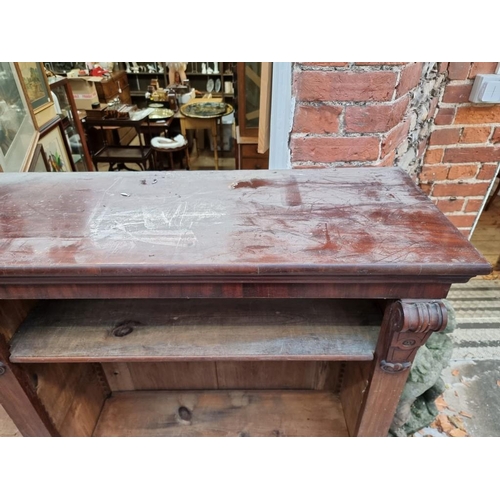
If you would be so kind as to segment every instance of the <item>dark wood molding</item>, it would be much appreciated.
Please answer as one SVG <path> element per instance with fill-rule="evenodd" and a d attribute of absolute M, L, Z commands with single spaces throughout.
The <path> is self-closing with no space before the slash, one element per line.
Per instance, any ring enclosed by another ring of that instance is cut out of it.
<path fill-rule="evenodd" d="M 363 402 L 359 411 L 357 424 L 353 430 L 357 436 L 387 436 L 392 419 L 408 376 L 410 367 L 419 347 L 423 345 L 432 333 L 444 329 L 447 321 L 447 311 L 442 301 L 416 300 L 399 300 L 388 303 L 382 324 L 371 373 L 368 378 Z"/>
<path fill-rule="evenodd" d="M 395 373 L 409 369 L 419 347 L 425 344 L 432 332 L 441 331 L 446 327 L 447 319 L 447 310 L 444 304 L 440 300 L 433 301 L 417 300 L 413 301 L 399 300 L 392 304 L 388 313 L 391 318 L 392 324 L 385 339 L 385 345 L 381 345 L 381 352 L 377 353 L 381 359 L 380 364 L 381 369 L 388 373 Z"/>

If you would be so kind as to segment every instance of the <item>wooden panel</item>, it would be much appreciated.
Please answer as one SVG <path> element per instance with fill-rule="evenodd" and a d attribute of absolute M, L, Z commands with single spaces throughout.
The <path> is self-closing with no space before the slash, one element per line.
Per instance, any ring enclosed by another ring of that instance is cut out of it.
<path fill-rule="evenodd" d="M 8 341 L 28 313 L 35 301 L 10 301 L 0 301 L 0 361 L 1 365 L 0 380 L 0 403 L 23 436 L 36 437 L 58 435 L 58 432 L 33 388 L 32 383 L 27 373 L 18 365 L 9 362 L 9 348 Z"/>
<path fill-rule="evenodd" d="M 9 342 L 14 333 L 33 307 L 34 307 L 37 301 L 35 300 L 4 300 L 0 302 L 0 335 L 4 337 L 5 341 Z"/>
<path fill-rule="evenodd" d="M 280 277 L 308 279 L 309 283 L 333 277 L 349 277 L 362 284 L 377 277 L 382 285 L 387 278 L 398 279 L 407 284 L 424 276 L 434 283 L 444 279 L 467 279 L 477 274 L 489 274 L 491 267 L 404 172 L 397 168 L 343 168 L 332 170 L 252 171 L 196 172 L 125 172 L 75 173 L 70 176 L 48 176 L 43 173 L 13 173 L 3 179 L 0 188 L 2 233 L 0 237 L 0 285 L 10 279 L 19 285 L 49 279 L 53 283 L 64 278 L 71 285 L 98 283 L 113 276 L 125 287 L 129 283 L 149 283 L 160 277 L 173 283 L 220 279 L 242 282 L 249 279 L 268 283 Z M 19 198 L 37 201 L 19 206 Z M 390 283 L 380 292 L 391 293 Z"/>
<path fill-rule="evenodd" d="M 116 391 L 149 390 L 194 390 L 217 389 L 217 375 L 215 363 L 208 362 L 142 363 L 103 363 L 102 366 L 111 390 Z"/>
<path fill-rule="evenodd" d="M 269 159 L 265 157 L 263 158 L 242 158 L 241 163 L 241 169 L 246 170 L 259 170 L 268 169 Z"/>
<path fill-rule="evenodd" d="M 135 128 L 129 127 L 124 127 L 117 129 L 116 132 L 119 138 L 119 144 L 123 146 L 126 146 L 130 144 L 137 135 L 137 132 Z"/>
<path fill-rule="evenodd" d="M 311 389 L 336 391 L 338 383 L 338 373 L 340 364 L 336 362 L 293 362 L 262 361 L 258 362 L 214 362 L 113 363 L 102 363 L 111 391 L 154 390 L 175 390 L 242 389 L 248 390 L 279 389 Z"/>
<path fill-rule="evenodd" d="M 103 80 L 95 83 L 96 88 L 100 102 L 107 102 L 117 96 L 120 96 L 121 101 L 125 103 L 127 96 L 122 97 L 124 93 L 123 91 L 128 88 L 128 80 L 127 75 L 125 71 L 120 71 L 112 74 L 111 78 L 107 80 Z M 128 97 L 130 100 L 130 96 L 128 93 Z M 122 91 L 120 94 L 120 88 Z"/>
<path fill-rule="evenodd" d="M 356 435 L 358 427 L 360 412 L 364 399 L 369 380 L 370 372 L 374 362 L 353 362 L 346 363 L 340 397 L 344 411 L 346 423 L 350 435 Z"/>
<path fill-rule="evenodd" d="M 17 437 L 22 436 L 14 423 L 2 406 L 0 404 L 0 437 Z"/>
<path fill-rule="evenodd" d="M 331 393 L 315 391 L 209 391 L 205 392 L 134 392 L 116 393 L 107 401 L 95 431 L 95 436 L 276 436 L 347 436 L 347 431 L 339 398 Z"/>
<path fill-rule="evenodd" d="M 59 364 L 43 365 L 31 365 L 24 367 L 31 375 L 38 396 L 44 405 L 59 432 L 63 436 L 68 436 L 86 437 L 91 436 L 97 422 L 105 400 L 109 393 L 99 378 L 99 374 L 93 365 L 85 364 Z"/>
<path fill-rule="evenodd" d="M 95 301 L 76 300 L 42 302 L 21 326 L 12 341 L 11 362 L 164 361 L 229 360 L 320 360 L 372 359 L 381 323 L 381 313 L 372 301 L 324 300 L 227 300 L 223 302 L 211 300 L 152 300 Z"/>
<path fill-rule="evenodd" d="M 258 153 L 263 153 L 268 152 L 270 139 L 270 121 L 271 99 L 272 69 L 272 62 L 262 62 L 261 79 L 261 90 L 260 95 L 259 116 L 258 145 Z"/>
<path fill-rule="evenodd" d="M 218 389 L 244 389 L 248 390 L 279 389 L 291 389 L 298 390 L 303 389 L 334 390 L 337 378 L 337 371 L 335 367 L 338 363 L 332 362 L 275 362 L 216 362 Z"/>
<path fill-rule="evenodd" d="M 425 297 L 438 299 L 446 296 L 450 288 L 450 284 L 417 283 L 396 283 L 389 278 L 384 282 L 371 282 L 369 277 L 365 277 L 365 283 L 350 283 L 340 278 L 335 283 L 283 283 L 279 284 L 265 283 L 232 283 L 228 284 L 214 283 L 180 284 L 168 283 L 168 277 L 158 277 L 157 283 L 120 285 L 112 280 L 107 284 L 104 277 L 100 283 L 86 284 L 65 283 L 64 285 L 50 284 L 50 277 L 46 280 L 49 284 L 0 285 L 0 298 L 10 298 L 21 297 L 26 298 L 57 299 L 80 298 L 86 299 L 109 298 L 134 298 L 139 299 L 166 298 L 268 298 L 268 297 L 297 299 L 310 298 L 368 298 L 416 298 Z M 467 278 L 459 281 L 456 277 L 456 282 L 467 282 Z"/>
<path fill-rule="evenodd" d="M 264 152 L 266 153 L 260 154 L 257 150 L 257 144 L 243 144 L 239 147 L 241 147 L 241 153 L 244 158 L 259 158 L 257 159 L 269 158 L 269 151 Z"/>

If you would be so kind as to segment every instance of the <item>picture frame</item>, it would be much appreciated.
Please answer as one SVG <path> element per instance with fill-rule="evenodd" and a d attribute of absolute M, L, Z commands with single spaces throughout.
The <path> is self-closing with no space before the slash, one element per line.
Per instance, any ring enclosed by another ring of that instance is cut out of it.
<path fill-rule="evenodd" d="M 15 66 L 22 84 L 25 95 L 31 107 L 33 113 L 33 117 L 38 113 L 51 106 L 53 101 L 48 80 L 46 75 L 45 68 L 42 62 L 16 62 Z"/>
<path fill-rule="evenodd" d="M 61 119 L 57 117 L 44 127 L 40 133 L 39 142 L 43 147 L 44 153 L 49 167 L 48 172 L 70 172 L 75 171 L 75 169 L 68 144 L 67 144 Z"/>
<path fill-rule="evenodd" d="M 39 134 L 36 128 L 31 109 L 26 99 L 21 81 L 14 63 L 10 62 L 0 62 L 0 168 L 5 172 L 14 172 L 25 171 L 28 167 L 33 156 Z"/>
<path fill-rule="evenodd" d="M 28 169 L 29 172 L 50 172 L 52 171 L 50 167 L 46 156 L 42 144 L 38 144 L 35 149 L 35 151 L 32 160 Z"/>

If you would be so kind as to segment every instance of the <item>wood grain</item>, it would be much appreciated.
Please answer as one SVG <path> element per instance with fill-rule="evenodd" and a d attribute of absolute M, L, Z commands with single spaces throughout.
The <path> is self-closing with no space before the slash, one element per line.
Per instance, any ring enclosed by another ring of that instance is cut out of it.
<path fill-rule="evenodd" d="M 34 382 L 37 394 L 50 416 L 60 434 L 67 437 L 87 437 L 91 436 L 101 412 L 105 400 L 109 393 L 99 380 L 98 374 L 93 366 L 89 364 L 41 364 L 27 366 L 26 369 Z"/>
<path fill-rule="evenodd" d="M 308 362 L 302 361 L 284 362 L 276 361 L 262 362 L 216 362 L 218 389 L 225 389 L 268 390 L 277 389 L 300 390 L 313 389 L 324 390 L 328 389 L 332 390 L 335 388 L 336 380 L 335 362 Z"/>
<path fill-rule="evenodd" d="M 209 283 L 213 280 L 266 283 L 285 275 L 290 284 L 295 279 L 310 282 L 350 278 L 359 283 L 368 279 L 383 284 L 389 279 L 409 283 L 416 277 L 421 282 L 436 283 L 442 280 L 467 279 L 478 274 L 489 274 L 490 266 L 464 237 L 414 184 L 410 177 L 399 168 L 344 168 L 329 170 L 196 172 L 125 172 L 77 173 L 50 179 L 43 173 L 8 174 L 0 185 L 2 233 L 0 237 L 0 284 L 83 284 L 102 283 L 114 276 L 121 284 L 134 283 L 147 284 L 159 277 L 168 282 Z M 18 200 L 33 200 L 21 205 Z"/>
<path fill-rule="evenodd" d="M 149 300 L 135 301 L 131 300 L 115 301 L 77 300 L 41 302 L 12 338 L 11 362 L 82 362 L 236 360 L 372 360 L 382 318 L 376 305 L 369 301 L 301 300 L 239 300 L 213 301 L 211 300 L 173 300 L 169 301 Z"/>
<path fill-rule="evenodd" d="M 12 420 L 0 404 L 0 437 L 20 437 L 21 435 L 19 431 L 16 426 Z"/>
<path fill-rule="evenodd" d="M 112 391 L 155 390 L 199 390 L 218 389 L 216 364 L 212 362 L 177 362 L 173 363 L 163 362 L 158 363 L 154 362 L 143 363 L 138 361 L 133 363 L 106 363 L 102 364 L 108 383 Z"/>
<path fill-rule="evenodd" d="M 117 393 L 107 400 L 94 434 L 96 436 L 288 436 L 348 436 L 339 397 L 328 392 L 310 391 L 257 391 L 153 392 L 146 391 Z"/>
<path fill-rule="evenodd" d="M 23 436 L 32 437 L 42 437 L 59 435 L 46 409 L 38 397 L 28 374 L 21 366 L 11 363 L 9 359 L 10 354 L 8 341 L 28 313 L 34 302 L 30 301 L 0 301 L 0 361 L 1 365 L 0 384 L 0 403 Z"/>
<path fill-rule="evenodd" d="M 10 341 L 14 333 L 22 322 L 26 317 L 31 309 L 35 306 L 37 300 L 10 300 L 6 301 L 0 301 L 0 335 L 4 338 L 6 342 Z"/>
<path fill-rule="evenodd" d="M 215 389 L 276 390 L 285 389 L 304 390 L 311 389 L 336 391 L 338 383 L 339 362 L 321 362 L 299 361 L 290 362 L 270 361 L 246 362 L 192 362 L 106 363 L 102 364 L 109 385 L 112 391 L 152 390 L 202 390 Z"/>
<path fill-rule="evenodd" d="M 359 425 L 359 421 L 367 387 L 370 379 L 370 374 L 373 370 L 373 362 L 352 362 L 346 364 L 343 376 L 343 381 L 340 393 L 340 398 L 343 407 L 347 427 L 349 431 L 350 435 L 356 435 Z"/>

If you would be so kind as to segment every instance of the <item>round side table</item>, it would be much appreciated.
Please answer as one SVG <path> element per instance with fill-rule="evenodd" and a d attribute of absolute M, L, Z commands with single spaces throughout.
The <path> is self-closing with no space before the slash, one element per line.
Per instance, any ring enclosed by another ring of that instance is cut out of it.
<path fill-rule="evenodd" d="M 186 166 L 186 170 L 189 170 L 189 165 L 188 146 L 187 142 L 182 146 L 174 148 L 166 148 L 156 147 L 152 145 L 152 148 L 154 152 L 155 158 L 155 162 L 156 168 L 159 164 L 159 160 L 162 154 L 169 154 L 169 161 L 171 170 L 175 170 L 174 169 L 173 153 L 184 151 L 185 153 Z M 180 165 L 182 169 L 182 156 L 180 161 Z"/>

